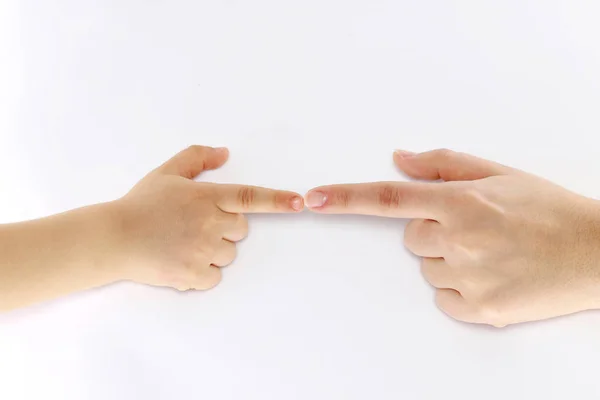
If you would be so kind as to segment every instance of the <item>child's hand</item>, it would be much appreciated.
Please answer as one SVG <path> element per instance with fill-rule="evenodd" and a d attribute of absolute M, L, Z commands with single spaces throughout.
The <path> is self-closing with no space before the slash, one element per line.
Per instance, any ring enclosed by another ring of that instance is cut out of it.
<path fill-rule="evenodd" d="M 121 238 L 118 253 L 124 255 L 118 264 L 126 266 L 122 269 L 122 278 L 152 285 L 173 287 L 180 290 L 212 288 L 221 281 L 220 268 L 230 264 L 236 256 L 236 243 L 248 235 L 248 222 L 241 213 L 292 213 L 301 211 L 304 207 L 303 198 L 296 193 L 257 187 L 196 182 L 191 180 L 203 171 L 219 168 L 227 161 L 228 149 L 193 146 L 181 152 L 145 177 L 125 197 L 113 203 L 121 225 Z"/>

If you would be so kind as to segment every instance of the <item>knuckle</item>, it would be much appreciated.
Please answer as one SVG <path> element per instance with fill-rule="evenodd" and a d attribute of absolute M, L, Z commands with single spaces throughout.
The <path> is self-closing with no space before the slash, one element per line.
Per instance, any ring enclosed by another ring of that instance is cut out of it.
<path fill-rule="evenodd" d="M 209 202 L 214 205 L 213 210 L 219 210 L 215 203 L 220 196 L 220 193 L 217 185 L 209 183 L 201 182 L 194 182 L 193 188 L 194 190 L 194 195 L 195 203 L 202 202 Z"/>
<path fill-rule="evenodd" d="M 385 185 L 379 189 L 377 194 L 378 200 L 379 205 L 385 208 L 398 208 L 401 202 L 401 194 L 399 188 L 395 187 L 391 185 Z"/>
<path fill-rule="evenodd" d="M 454 311 L 449 305 L 449 303 L 446 295 L 443 289 L 437 289 L 435 295 L 435 303 L 438 308 L 444 312 L 451 316 L 455 315 Z"/>
<path fill-rule="evenodd" d="M 468 312 L 468 307 L 464 304 L 460 304 L 456 300 L 454 293 L 453 295 L 451 289 L 437 289 L 436 291 L 435 300 L 436 306 L 443 312 L 452 318 L 456 320 L 468 322 L 474 322 L 473 316 Z"/>
<path fill-rule="evenodd" d="M 227 242 L 226 242 L 221 250 L 218 258 L 222 259 L 223 262 L 227 262 L 227 263 L 231 262 L 236 258 L 237 254 L 237 248 L 235 244 Z"/>
<path fill-rule="evenodd" d="M 202 160 L 202 170 L 206 169 L 206 163 L 205 159 L 206 153 L 206 149 L 204 146 L 196 145 L 190 145 L 184 150 L 180 153 L 178 157 L 182 162 L 179 166 L 179 174 L 184 177 L 189 179 L 193 178 L 193 177 L 185 166 L 187 165 L 189 161 L 197 159 Z"/>
<path fill-rule="evenodd" d="M 186 150 L 187 153 L 194 157 L 202 157 L 206 155 L 207 149 L 205 146 L 197 145 L 190 145 Z"/>
<path fill-rule="evenodd" d="M 248 235 L 249 229 L 249 225 L 248 220 L 244 215 L 240 214 L 239 213 L 238 219 L 239 217 L 239 221 L 238 223 L 240 227 L 241 234 L 245 237 Z"/>
<path fill-rule="evenodd" d="M 473 216 L 485 212 L 490 217 L 492 216 L 505 217 L 508 213 L 502 202 L 495 199 L 493 194 L 491 195 L 482 187 L 476 184 L 465 185 L 460 188 L 457 187 L 448 198 L 448 206 L 455 207 L 469 212 L 469 215 Z"/>
<path fill-rule="evenodd" d="M 489 253 L 493 243 L 488 240 L 488 237 L 478 230 L 473 230 L 467 227 L 466 229 L 454 229 L 443 236 L 443 246 L 445 254 L 461 266 L 467 268 L 480 268 L 485 265 L 489 260 Z"/>
<path fill-rule="evenodd" d="M 461 197 L 464 203 L 472 203 L 481 202 L 482 198 L 482 194 L 477 188 L 473 187 L 470 187 L 462 191 L 462 195 Z"/>
<path fill-rule="evenodd" d="M 238 253 L 237 248 L 235 245 L 232 245 L 230 250 L 229 253 L 229 257 L 228 261 L 231 262 L 233 262 L 236 258 Z"/>
<path fill-rule="evenodd" d="M 187 147 L 186 151 L 195 155 L 202 155 L 206 153 L 206 147 L 199 145 L 191 145 Z"/>
<path fill-rule="evenodd" d="M 423 276 L 426 281 L 431 283 L 431 281 L 435 279 L 435 271 L 431 266 L 431 265 L 424 260 L 421 263 L 421 268 L 420 266 L 422 276 Z"/>
<path fill-rule="evenodd" d="M 434 155 L 442 159 L 447 160 L 451 159 L 456 156 L 457 153 L 447 148 L 440 148 L 433 151 Z"/>
<path fill-rule="evenodd" d="M 447 205 L 450 207 L 470 207 L 477 203 L 481 200 L 482 196 L 480 192 L 477 188 L 472 185 L 460 185 L 460 188 L 458 185 L 450 191 L 446 197 Z"/>
<path fill-rule="evenodd" d="M 404 233 L 404 244 L 409 250 L 413 248 L 419 241 L 421 237 L 422 233 L 422 220 L 411 220 L 407 226 Z"/>
<path fill-rule="evenodd" d="M 498 327 L 501 327 L 507 325 L 503 322 L 505 313 L 501 303 L 496 297 L 487 297 L 482 297 L 476 301 L 475 309 L 478 316 L 481 321 L 486 324 Z"/>
<path fill-rule="evenodd" d="M 184 262 L 181 269 L 179 269 L 175 276 L 172 276 L 170 280 L 170 286 L 174 288 L 179 291 L 184 292 L 189 290 L 193 288 L 194 278 L 194 268 L 191 262 Z"/>
<path fill-rule="evenodd" d="M 242 207 L 246 209 L 252 207 L 250 206 L 254 203 L 255 195 L 255 189 L 250 187 L 243 187 L 238 190 L 238 202 Z"/>
<path fill-rule="evenodd" d="M 199 290 L 207 290 L 212 288 L 219 284 L 221 280 L 222 276 L 220 269 L 216 267 L 210 266 L 203 266 L 203 267 L 195 269 L 195 273 L 193 277 L 193 283 L 192 288 Z"/>

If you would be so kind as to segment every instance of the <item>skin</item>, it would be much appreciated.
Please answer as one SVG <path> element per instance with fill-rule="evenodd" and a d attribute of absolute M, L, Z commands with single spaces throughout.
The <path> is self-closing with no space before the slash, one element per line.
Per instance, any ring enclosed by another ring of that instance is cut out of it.
<path fill-rule="evenodd" d="M 10 310 L 87 289 L 127 280 L 158 286 L 172 287 L 182 291 L 191 289 L 204 290 L 214 287 L 221 281 L 221 268 L 231 263 L 236 257 L 236 243 L 248 235 L 248 222 L 242 213 L 294 213 L 304 209 L 303 199 L 298 193 L 249 186 L 201 183 L 191 180 L 203 171 L 219 168 L 228 160 L 228 149 L 191 146 L 148 174 L 126 196 L 112 202 L 95 205 L 36 220 L 0 226 L 0 311 Z"/>
<path fill-rule="evenodd" d="M 305 196 L 307 205 L 313 212 L 336 214 L 358 214 L 411 219 L 405 231 L 405 246 L 413 253 L 422 258 L 421 270 L 425 279 L 436 288 L 436 302 L 440 309 L 457 320 L 500 327 L 521 322 L 545 319 L 600 307 L 600 202 L 576 194 L 540 178 L 512 168 L 468 155 L 447 150 L 439 150 L 418 154 L 399 150 L 394 153 L 394 163 L 409 177 L 428 182 L 383 182 L 326 186 L 313 189 Z"/>
<path fill-rule="evenodd" d="M 359 214 L 412 219 L 405 231 L 405 246 L 422 259 L 421 269 L 426 280 L 436 288 L 436 302 L 441 309 L 456 320 L 501 326 L 600 308 L 600 207 L 597 201 L 577 195 L 536 176 L 472 156 L 447 150 L 436 150 L 419 154 L 397 150 L 393 160 L 408 176 L 425 182 L 386 182 L 325 186 L 313 189 L 305 196 L 308 207 L 316 213 Z M 0 226 L 0 311 L 9 310 L 83 290 L 125 280 L 185 290 L 207 290 L 221 282 L 221 268 L 232 262 L 236 255 L 235 243 L 248 235 L 248 225 L 243 213 L 300 212 L 305 206 L 298 193 L 247 186 L 194 182 L 193 178 L 205 170 L 220 168 L 228 158 L 228 150 L 193 145 L 147 175 L 124 198 L 37 220 Z"/>

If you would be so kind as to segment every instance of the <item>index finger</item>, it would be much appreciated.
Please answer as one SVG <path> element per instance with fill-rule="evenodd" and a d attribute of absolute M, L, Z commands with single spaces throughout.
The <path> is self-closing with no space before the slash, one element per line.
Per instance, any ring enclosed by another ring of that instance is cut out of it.
<path fill-rule="evenodd" d="M 444 183 L 398 182 L 375 182 L 369 183 L 335 185 L 319 187 L 311 190 L 306 196 L 306 203 L 309 209 L 315 212 L 334 214 L 355 214 L 379 216 L 398 218 L 417 218 L 438 220 L 446 214 L 443 205 L 443 197 L 447 189 Z"/>
<path fill-rule="evenodd" d="M 293 213 L 302 211 L 304 208 L 304 201 L 301 195 L 295 192 L 278 190 L 254 186 L 227 184 L 217 184 L 216 192 L 217 194 L 217 205 L 222 211 L 230 213 Z"/>

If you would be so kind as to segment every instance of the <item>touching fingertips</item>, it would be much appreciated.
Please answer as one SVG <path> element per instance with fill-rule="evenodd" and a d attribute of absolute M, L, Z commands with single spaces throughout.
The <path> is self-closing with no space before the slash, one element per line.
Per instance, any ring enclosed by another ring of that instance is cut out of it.
<path fill-rule="evenodd" d="M 327 200 L 327 196 L 325 193 L 318 191 L 310 191 L 306 196 L 306 203 L 309 208 L 318 208 L 324 206 Z"/>

